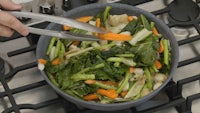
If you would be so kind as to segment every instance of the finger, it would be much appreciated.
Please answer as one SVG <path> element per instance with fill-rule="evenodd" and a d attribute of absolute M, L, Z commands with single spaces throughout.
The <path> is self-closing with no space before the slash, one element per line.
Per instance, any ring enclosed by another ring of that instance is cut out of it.
<path fill-rule="evenodd" d="M 11 37 L 14 32 L 14 31 L 5 26 L 4 26 L 0 24 L 0 36 L 7 37 Z"/>
<path fill-rule="evenodd" d="M 12 28 L 12 29 L 17 31 L 19 33 L 24 36 L 27 36 L 29 32 L 28 31 L 27 27 L 23 24 L 17 19 L 13 16 L 2 11 L 0 11 L 0 15 L 1 19 L 0 17 L 0 23 L 5 26 Z"/>
<path fill-rule="evenodd" d="M 0 5 L 3 9 L 12 10 L 18 10 L 22 8 L 22 6 L 18 4 L 16 4 L 10 0 L 0 0 Z"/>

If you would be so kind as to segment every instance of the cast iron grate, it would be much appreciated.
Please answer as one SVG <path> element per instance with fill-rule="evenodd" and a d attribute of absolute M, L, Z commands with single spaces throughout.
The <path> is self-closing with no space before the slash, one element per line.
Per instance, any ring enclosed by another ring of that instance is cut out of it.
<path fill-rule="evenodd" d="M 85 112 L 89 110 L 90 109 L 81 110 L 77 109 L 77 107 L 73 104 L 67 101 L 63 101 L 63 99 L 62 98 L 58 96 L 58 98 L 49 100 L 46 101 L 38 104 L 30 104 L 32 103 L 24 104 L 17 104 L 13 95 L 17 93 L 23 92 L 32 89 L 40 87 L 47 85 L 46 81 L 41 81 L 27 85 L 12 89 L 9 88 L 7 81 L 14 76 L 19 72 L 24 70 L 29 69 L 36 67 L 37 67 L 37 62 L 33 62 L 31 63 L 22 65 L 17 67 L 13 69 L 8 73 L 6 75 L 0 72 L 0 81 L 5 90 L 6 91 L 0 92 L 0 98 L 2 98 L 6 96 L 8 97 L 11 104 L 11 107 L 4 110 L 2 113 L 8 113 L 12 112 L 19 113 L 21 109 L 31 109 L 35 110 L 40 109 L 46 107 L 50 105 L 53 105 L 58 103 L 64 105 L 62 106 L 66 108 L 66 113 L 72 113 Z M 200 79 L 200 74 L 196 75 L 194 75 L 188 78 L 183 79 L 178 81 L 179 82 L 170 81 L 164 90 L 169 98 L 169 101 L 163 104 L 146 109 L 139 110 L 136 108 L 130 108 L 131 112 L 136 113 L 151 113 L 165 109 L 171 107 L 176 107 L 178 112 L 181 113 L 192 113 L 191 110 L 192 102 L 197 99 L 200 99 L 200 94 L 197 94 L 191 95 L 186 98 L 185 99 L 182 95 L 182 89 L 183 85 L 187 84 L 194 81 L 199 81 Z M 167 25 L 170 27 L 179 26 L 194 26 L 197 30 L 199 34 L 200 34 L 200 29 L 199 24 L 200 20 L 198 19 L 193 18 L 189 18 L 189 21 L 185 22 L 181 21 L 173 21 Z M 32 51 L 35 51 L 37 45 L 32 45 L 32 46 L 13 51 L 9 52 L 8 53 L 9 58 L 10 57 Z M 189 59 L 179 62 L 178 68 L 179 67 L 185 66 L 200 61 L 200 54 L 198 54 L 193 58 Z M 200 35 L 197 35 L 199 36 L 194 36 L 189 38 L 178 41 L 179 46 L 190 43 L 200 40 Z M 153 12 L 153 14 L 158 15 L 171 12 L 170 11 L 169 7 Z M 16 34 L 11 38 L 0 38 L 0 42 L 10 41 L 18 38 L 22 36 Z M 150 0 L 142 0 L 142 3 L 141 1 L 133 3 L 127 3 L 133 5 L 137 5 L 145 2 L 152 1 Z M 29 35 L 30 39 L 32 37 L 37 37 L 34 35 Z M 197 4 L 198 3 L 200 2 L 197 0 Z"/>

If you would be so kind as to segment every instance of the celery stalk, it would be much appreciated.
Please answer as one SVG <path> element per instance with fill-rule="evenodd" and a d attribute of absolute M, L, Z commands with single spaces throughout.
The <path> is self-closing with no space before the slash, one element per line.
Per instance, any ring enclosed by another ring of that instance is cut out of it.
<path fill-rule="evenodd" d="M 131 45 L 135 45 L 138 41 L 141 41 L 147 37 L 152 34 L 152 31 L 150 31 L 145 28 L 143 28 L 143 29 L 136 33 L 133 37 L 129 42 Z"/>

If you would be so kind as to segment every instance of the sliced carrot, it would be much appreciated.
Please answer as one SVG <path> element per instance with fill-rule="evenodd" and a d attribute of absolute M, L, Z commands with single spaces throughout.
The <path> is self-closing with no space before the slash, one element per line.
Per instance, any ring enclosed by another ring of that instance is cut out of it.
<path fill-rule="evenodd" d="M 63 25 L 63 30 L 67 31 L 71 29 L 71 27 L 66 25 Z"/>
<path fill-rule="evenodd" d="M 120 96 L 124 98 L 128 92 L 129 91 L 122 91 L 120 94 Z"/>
<path fill-rule="evenodd" d="M 104 96 L 108 97 L 112 99 L 114 99 L 118 97 L 118 94 L 116 90 L 112 89 L 107 90 L 103 89 L 98 89 L 97 92 L 98 93 Z"/>
<path fill-rule="evenodd" d="M 130 67 L 129 70 L 130 73 L 134 73 L 135 69 L 134 67 Z"/>
<path fill-rule="evenodd" d="M 98 100 L 99 99 L 98 95 L 94 93 L 95 94 L 89 94 L 83 97 L 83 99 L 88 101 L 93 100 Z"/>
<path fill-rule="evenodd" d="M 162 53 L 164 52 L 164 48 L 163 41 L 161 39 L 159 46 L 160 44 L 159 49 L 159 51 L 157 52 Z"/>
<path fill-rule="evenodd" d="M 107 85 L 118 86 L 118 83 L 117 82 L 107 81 L 99 81 L 102 83 Z"/>
<path fill-rule="evenodd" d="M 157 27 L 153 27 L 153 34 L 156 36 L 160 35 L 159 34 L 156 28 Z"/>
<path fill-rule="evenodd" d="M 37 60 L 39 61 L 38 62 L 42 64 L 46 64 L 47 62 L 47 60 L 41 58 Z"/>
<path fill-rule="evenodd" d="M 73 40 L 72 45 L 78 46 L 80 43 L 80 41 L 74 41 Z"/>
<path fill-rule="evenodd" d="M 103 30 L 106 30 L 106 28 L 101 26 L 100 28 Z"/>
<path fill-rule="evenodd" d="M 86 23 L 92 19 L 94 17 L 92 16 L 82 16 L 84 17 L 80 17 L 76 19 L 77 21 Z M 63 25 L 63 30 L 65 30 L 66 31 L 71 29 L 71 27 L 66 25 Z"/>
<path fill-rule="evenodd" d="M 96 82 L 96 80 L 86 80 L 85 83 L 88 84 L 95 84 Z"/>
<path fill-rule="evenodd" d="M 52 61 L 52 65 L 57 65 L 61 63 L 61 60 L 58 58 L 56 58 L 56 59 Z"/>
<path fill-rule="evenodd" d="M 160 61 L 158 60 L 156 60 L 155 63 L 156 69 L 161 69 L 162 67 L 162 65 Z"/>
<path fill-rule="evenodd" d="M 100 28 L 101 26 L 101 22 L 100 18 L 97 18 L 96 21 L 96 27 Z M 98 33 L 96 32 L 93 34 L 96 36 L 98 36 Z"/>
<path fill-rule="evenodd" d="M 132 16 L 128 16 L 128 20 L 129 22 L 135 19 L 134 18 L 133 16 Z"/>
<path fill-rule="evenodd" d="M 82 16 L 84 17 L 80 17 L 76 19 L 77 21 L 86 23 L 86 22 L 90 21 L 93 17 L 94 16 Z"/>
<path fill-rule="evenodd" d="M 96 27 L 100 28 L 101 27 L 101 23 L 100 18 L 97 18 L 96 21 Z"/>
<path fill-rule="evenodd" d="M 101 39 L 105 40 L 109 40 L 122 41 L 126 41 L 131 40 L 132 37 L 128 35 L 122 34 L 118 34 L 109 32 L 104 34 L 100 34 L 97 36 Z"/>
<path fill-rule="evenodd" d="M 118 86 L 118 83 L 117 82 L 107 81 L 102 81 L 90 80 L 86 80 L 85 83 L 88 84 L 96 84 L 94 83 L 99 82 L 107 85 Z"/>

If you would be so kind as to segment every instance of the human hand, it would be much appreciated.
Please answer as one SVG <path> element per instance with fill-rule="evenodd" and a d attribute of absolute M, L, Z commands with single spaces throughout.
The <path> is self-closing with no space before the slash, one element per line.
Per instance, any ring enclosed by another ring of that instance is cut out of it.
<path fill-rule="evenodd" d="M 14 30 L 21 34 L 21 35 L 26 36 L 30 33 L 29 32 L 26 26 L 19 21 L 18 19 L 11 15 L 5 12 L 0 10 L 0 36 L 8 37 L 12 36 L 12 35 L 14 32 Z M 8 10 L 20 10 L 22 7 L 23 6 L 15 4 L 10 0 L 0 0 L 0 8 Z"/>

